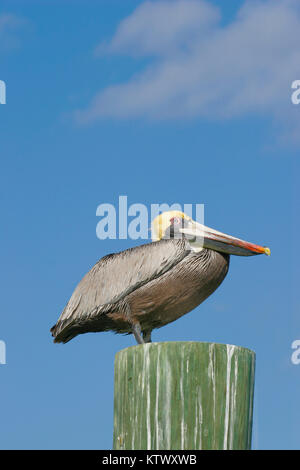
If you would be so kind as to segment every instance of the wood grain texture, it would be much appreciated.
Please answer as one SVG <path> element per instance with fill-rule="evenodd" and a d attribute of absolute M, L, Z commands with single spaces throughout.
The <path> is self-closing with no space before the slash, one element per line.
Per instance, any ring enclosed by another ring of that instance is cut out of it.
<path fill-rule="evenodd" d="M 127 348 L 117 353 L 115 361 L 114 408 L 114 429 L 113 448 L 128 450 L 147 449 L 145 450 L 247 449 L 251 449 L 251 443 L 255 362 L 255 353 L 248 349 L 232 345 L 195 342 L 167 342 L 145 344 Z"/>

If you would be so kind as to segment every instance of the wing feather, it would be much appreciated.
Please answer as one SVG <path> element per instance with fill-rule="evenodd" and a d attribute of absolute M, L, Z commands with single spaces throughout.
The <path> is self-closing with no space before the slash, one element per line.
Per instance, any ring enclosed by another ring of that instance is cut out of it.
<path fill-rule="evenodd" d="M 78 284 L 56 324 L 51 330 L 55 337 L 64 327 L 75 319 L 80 322 L 109 310 L 112 305 L 125 298 L 127 295 L 148 282 L 158 277 L 170 269 L 178 263 L 189 253 L 187 244 L 184 239 L 172 240 L 162 240 L 132 248 L 121 252 L 105 256 L 97 262 Z"/>

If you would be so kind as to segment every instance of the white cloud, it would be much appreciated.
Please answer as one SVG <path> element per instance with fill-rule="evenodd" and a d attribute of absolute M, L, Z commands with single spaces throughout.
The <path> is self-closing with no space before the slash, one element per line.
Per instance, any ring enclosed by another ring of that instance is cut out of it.
<path fill-rule="evenodd" d="M 296 0 L 247 0 L 232 22 L 222 26 L 220 11 L 204 0 L 174 0 L 143 3 L 127 18 L 120 23 L 113 38 L 107 45 L 101 44 L 97 51 L 109 53 L 125 53 L 138 56 L 153 56 L 152 62 L 127 82 L 105 88 L 96 95 L 85 110 L 77 111 L 77 120 L 87 122 L 103 117 L 146 117 L 154 119 L 167 119 L 197 116 L 215 119 L 229 118 L 250 113 L 262 113 L 277 118 L 295 113 L 291 100 L 291 83 L 300 77 L 300 2 Z"/>
<path fill-rule="evenodd" d="M 192 46 L 192 42 L 204 35 L 208 28 L 218 23 L 219 17 L 219 10 L 210 4 L 196 0 L 177 0 L 175 1 L 160 1 L 155 3 L 147 1 L 138 6 L 132 15 L 122 21 L 119 25 L 115 34 L 110 43 L 101 43 L 96 50 L 99 53 L 108 52 L 113 53 L 118 52 L 129 53 L 135 56 L 140 55 L 169 55 L 183 49 L 183 48 Z"/>
<path fill-rule="evenodd" d="M 0 52 L 5 52 L 18 47 L 20 42 L 18 33 L 23 26 L 27 24 L 27 20 L 25 19 L 10 13 L 2 13 L 0 16 Z"/>

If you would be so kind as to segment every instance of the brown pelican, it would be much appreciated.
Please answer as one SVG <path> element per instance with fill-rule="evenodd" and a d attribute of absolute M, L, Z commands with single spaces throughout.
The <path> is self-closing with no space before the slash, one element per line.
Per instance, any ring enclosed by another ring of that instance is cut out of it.
<path fill-rule="evenodd" d="M 152 330 L 166 325 L 192 310 L 214 292 L 224 279 L 228 271 L 230 254 L 244 256 L 263 254 L 270 254 L 269 248 L 253 244 L 225 234 L 198 223 L 182 212 L 170 211 L 159 215 L 152 223 L 152 236 L 153 242 L 108 255 L 99 260 L 89 272 L 85 275 L 76 288 L 57 322 L 51 329 L 54 341 L 66 343 L 79 334 L 112 330 L 117 333 L 134 334 L 138 343 L 150 342 Z"/>

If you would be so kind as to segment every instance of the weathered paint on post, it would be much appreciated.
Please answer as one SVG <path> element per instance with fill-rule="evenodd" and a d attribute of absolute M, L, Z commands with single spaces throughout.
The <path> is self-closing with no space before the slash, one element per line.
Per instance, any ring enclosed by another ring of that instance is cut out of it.
<path fill-rule="evenodd" d="M 251 449 L 251 443 L 255 363 L 255 353 L 248 349 L 232 345 L 195 342 L 167 342 L 163 343 L 150 343 L 127 348 L 117 353 L 115 361 L 114 408 L 114 436 L 113 445 L 114 449 L 134 450 L 143 449 L 149 450 L 241 449 Z"/>

